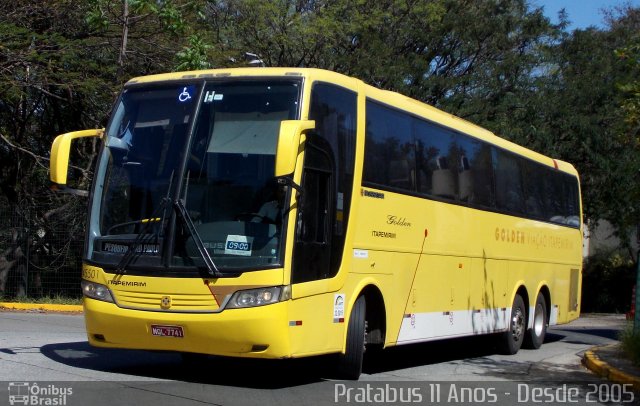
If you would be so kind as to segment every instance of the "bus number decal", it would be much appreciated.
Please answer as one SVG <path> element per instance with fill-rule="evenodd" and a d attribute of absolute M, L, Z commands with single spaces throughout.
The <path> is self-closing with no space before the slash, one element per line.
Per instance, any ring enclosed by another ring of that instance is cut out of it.
<path fill-rule="evenodd" d="M 345 294 L 339 293 L 334 295 L 333 318 L 333 323 L 344 323 L 345 307 Z"/>
<path fill-rule="evenodd" d="M 235 235 L 228 235 L 226 240 L 225 247 L 225 254 L 232 255 L 251 256 L 251 252 L 252 244 L 247 236 Z"/>
<path fill-rule="evenodd" d="M 84 266 L 82 270 L 82 278 L 86 280 L 96 280 L 97 278 L 98 273 L 97 269 L 91 267 L 85 266 Z"/>

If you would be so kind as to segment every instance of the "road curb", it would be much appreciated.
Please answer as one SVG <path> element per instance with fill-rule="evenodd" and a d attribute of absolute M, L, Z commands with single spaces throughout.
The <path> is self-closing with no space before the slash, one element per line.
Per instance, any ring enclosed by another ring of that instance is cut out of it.
<path fill-rule="evenodd" d="M 599 376 L 616 383 L 633 385 L 634 390 L 640 391 L 640 377 L 635 376 L 622 371 L 610 365 L 604 361 L 597 355 L 597 351 L 601 348 L 609 347 L 611 346 L 601 346 L 597 347 L 594 347 L 584 353 L 583 364 L 590 370 Z"/>
<path fill-rule="evenodd" d="M 56 312 L 83 312 L 83 305 L 74 305 L 52 304 L 42 304 L 20 303 L 0 302 L 0 309 L 19 310 L 36 310 Z"/>

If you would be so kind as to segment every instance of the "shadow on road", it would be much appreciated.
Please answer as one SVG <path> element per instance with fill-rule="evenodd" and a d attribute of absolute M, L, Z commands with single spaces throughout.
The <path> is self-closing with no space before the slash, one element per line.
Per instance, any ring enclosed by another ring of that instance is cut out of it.
<path fill-rule="evenodd" d="M 335 372 L 332 367 L 336 361 L 335 356 L 314 357 L 301 359 L 277 360 L 262 360 L 193 355 L 184 358 L 178 353 L 93 348 L 86 342 L 74 342 L 44 345 L 40 350 L 43 355 L 57 362 L 73 367 L 111 373 L 131 375 L 136 377 L 172 380 L 261 389 L 273 389 L 304 385 L 335 378 Z M 495 337 L 474 337 L 394 347 L 384 350 L 369 349 L 365 355 L 363 373 L 372 374 L 459 360 L 485 357 L 495 354 Z"/>
<path fill-rule="evenodd" d="M 93 348 L 86 342 L 47 344 L 41 348 L 41 354 L 55 361 L 73 367 L 110 373 L 131 375 L 135 377 L 174 380 L 195 383 L 200 383 L 261 389 L 275 389 L 303 385 L 322 381 L 327 368 L 323 359 L 314 358 L 287 360 L 260 360 L 219 357 L 202 355 L 183 357 L 179 353 Z"/>
<path fill-rule="evenodd" d="M 497 341 L 495 336 L 479 336 L 454 339 L 398 346 L 382 350 L 366 351 L 364 365 L 364 372 L 370 374 L 389 372 L 396 370 L 478 357 L 483 357 L 496 354 L 497 350 L 495 345 Z"/>
<path fill-rule="evenodd" d="M 334 364 L 335 356 L 327 356 L 288 360 L 262 360 L 193 355 L 184 358 L 178 353 L 93 348 L 86 342 L 47 344 L 39 349 L 43 355 L 57 362 L 74 367 L 104 372 L 129 375 L 142 378 L 162 379 L 260 389 L 274 389 L 304 385 L 335 378 Z M 370 348 L 365 354 L 363 373 L 368 374 L 387 373 L 403 369 L 462 360 L 468 363 L 486 367 L 488 376 L 502 377 L 513 375 L 516 368 L 522 372 L 523 364 L 489 357 L 498 353 L 496 345 L 498 341 L 496 336 L 480 336 L 393 347 L 385 350 Z M 617 337 L 617 329 L 579 328 L 562 328 L 549 330 L 545 344 L 561 341 L 574 343 L 580 341 L 580 334 L 610 339 Z M 565 377 L 566 371 L 558 371 L 559 376 Z M 586 336 L 584 343 L 592 342 Z M 549 369 L 549 376 L 553 376 L 553 371 Z"/>
<path fill-rule="evenodd" d="M 568 327 L 564 327 L 555 329 L 554 332 L 568 332 L 581 334 L 590 336 L 594 336 L 614 340 L 618 340 L 621 329 L 617 328 L 583 328 L 575 327 L 577 328 Z"/>

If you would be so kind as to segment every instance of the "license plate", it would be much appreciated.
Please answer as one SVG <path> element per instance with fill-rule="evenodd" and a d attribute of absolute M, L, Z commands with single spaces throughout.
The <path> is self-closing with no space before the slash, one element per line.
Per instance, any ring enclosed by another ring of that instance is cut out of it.
<path fill-rule="evenodd" d="M 184 334 L 182 326 L 175 326 L 155 325 L 151 325 L 151 331 L 152 335 L 156 336 L 165 337 L 170 337 L 183 338 Z"/>

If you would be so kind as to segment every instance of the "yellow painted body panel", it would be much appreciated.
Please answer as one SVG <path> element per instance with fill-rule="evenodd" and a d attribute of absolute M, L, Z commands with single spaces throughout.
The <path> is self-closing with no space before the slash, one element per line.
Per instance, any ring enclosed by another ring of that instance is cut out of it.
<path fill-rule="evenodd" d="M 267 358 L 285 358 L 291 356 L 288 343 L 287 302 L 247 309 L 235 309 L 213 314 L 189 313 L 155 312 L 122 309 L 113 304 L 85 298 L 84 303 L 86 328 L 90 344 L 99 347 L 178 351 L 244 357 Z M 151 325 L 181 326 L 184 330 L 184 338 L 156 337 L 151 334 Z M 95 336 L 102 335 L 102 340 Z"/>
<path fill-rule="evenodd" d="M 542 286 L 546 286 L 550 291 L 552 307 L 558 305 L 558 324 L 578 318 L 579 310 L 569 303 L 570 275 L 571 269 L 581 269 L 581 230 L 448 204 L 381 191 L 376 192 L 384 194 L 384 199 L 376 199 L 359 196 L 359 210 L 354 217 L 356 233 L 353 246 L 368 253 L 368 259 L 357 260 L 360 264 L 354 264 L 354 272 L 371 270 L 392 275 L 397 289 L 387 291 L 385 303 L 407 303 L 405 314 L 510 308 L 518 288 L 525 287 L 528 297 L 524 300 L 532 306 Z M 388 325 L 387 344 L 392 344 L 399 331 L 392 329 L 391 319 L 401 318 L 403 313 L 387 314 Z M 415 280 L 409 289 L 407 276 L 415 274 Z M 394 224 L 390 219 L 400 220 L 401 225 Z M 478 327 L 477 333 L 487 332 Z"/>
<path fill-rule="evenodd" d="M 334 322 L 333 312 L 335 296 L 334 291 L 325 293 L 296 299 L 289 302 L 290 316 L 291 321 L 301 321 L 302 325 L 290 327 L 290 337 L 291 351 L 294 356 L 303 356 L 342 351 L 343 337 L 346 331 L 344 320 Z"/>
<path fill-rule="evenodd" d="M 174 73 L 131 79 L 134 84 L 195 78 L 228 78 L 252 76 L 304 77 L 300 120 L 307 120 L 312 86 L 315 81 L 328 82 L 358 92 L 358 123 L 355 168 L 350 217 L 340 271 L 333 278 L 291 285 L 291 299 L 277 304 L 247 309 L 219 310 L 225 298 L 237 290 L 260 286 L 277 286 L 290 284 L 297 206 L 292 195 L 292 208 L 287 225 L 284 268 L 275 270 L 247 272 L 238 278 L 207 279 L 161 278 L 121 276 L 122 282 L 145 282 L 145 286 L 110 283 L 114 277 L 95 267 L 85 266 L 83 278 L 108 285 L 120 306 L 85 298 L 85 314 L 89 339 L 94 346 L 157 349 L 252 357 L 294 357 L 343 351 L 351 307 L 364 288 L 372 287 L 381 293 L 384 308 L 385 346 L 398 344 L 401 331 L 421 323 L 416 315 L 447 318 L 429 337 L 438 338 L 500 331 L 499 323 L 484 318 L 500 319 L 520 289 L 526 293 L 528 306 L 532 306 L 541 288 L 549 291 L 553 315 L 558 323 L 567 322 L 579 316 L 582 230 L 368 188 L 361 187 L 365 131 L 364 101 L 371 98 L 484 140 L 575 176 L 577 172 L 570 164 L 552 159 L 500 138 L 488 131 L 451 115 L 401 95 L 373 88 L 358 80 L 323 70 L 290 68 L 248 68 Z M 155 324 L 184 326 L 185 338 L 152 337 L 148 326 Z M 177 295 L 175 311 L 162 311 L 160 301 L 165 295 Z M 302 152 L 296 162 L 293 180 L 300 184 L 304 157 Z M 337 294 L 344 296 L 344 316 L 335 318 Z M 457 316 L 470 313 L 470 325 L 460 327 Z M 371 198 L 364 191 L 383 194 L 385 198 Z M 96 334 L 104 336 L 104 340 L 95 339 Z"/>
<path fill-rule="evenodd" d="M 288 312 L 289 302 L 285 302 L 247 309 L 231 309 L 220 311 L 212 292 L 222 292 L 221 302 L 235 291 L 260 286 L 282 285 L 282 269 L 246 273 L 237 278 L 214 279 L 147 277 L 108 274 L 98 267 L 84 265 L 83 270 L 83 279 L 103 284 L 109 287 L 117 304 L 107 303 L 88 298 L 84 299 L 85 317 L 89 341 L 93 345 L 104 347 L 131 348 L 206 353 L 220 355 L 271 358 L 291 357 L 288 341 Z M 152 336 L 150 329 L 151 324 L 182 326 L 184 330 L 184 338 Z M 172 298 L 171 309 L 162 309 L 162 299 L 165 295 Z M 104 339 L 96 339 L 95 335 L 102 335 Z M 257 345 L 260 351 L 251 351 Z"/>

